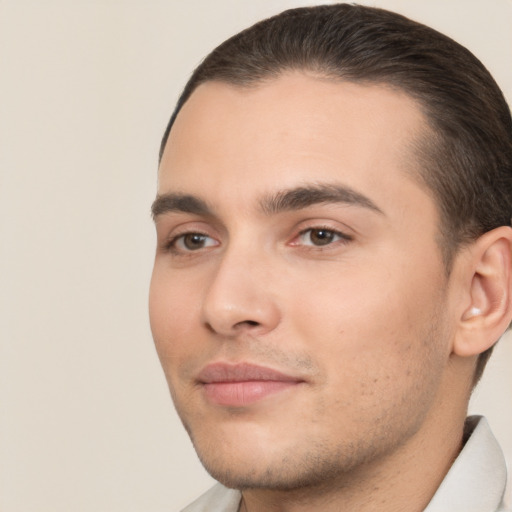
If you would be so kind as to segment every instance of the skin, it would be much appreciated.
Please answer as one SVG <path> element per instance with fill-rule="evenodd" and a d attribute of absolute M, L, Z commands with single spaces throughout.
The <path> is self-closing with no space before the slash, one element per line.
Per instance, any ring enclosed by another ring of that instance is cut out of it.
<path fill-rule="evenodd" d="M 438 243 L 439 219 L 434 200 L 414 176 L 418 171 L 412 148 L 427 126 L 418 105 L 406 95 L 387 88 L 330 81 L 302 73 L 291 73 L 247 89 L 212 82 L 201 85 L 183 107 L 171 132 L 160 167 L 158 193 L 193 196 L 205 203 L 209 210 L 180 211 L 184 206 L 159 200 L 155 206 L 158 245 L 150 293 L 150 319 L 155 342 L 175 406 L 207 471 L 226 485 L 243 490 L 242 510 L 381 510 L 424 510 L 460 448 L 474 358 L 456 356 L 453 347 L 462 310 L 471 307 L 462 289 L 470 259 L 466 254 L 456 258 L 452 272 L 447 276 Z M 214 363 L 254 363 L 292 376 L 301 382 L 242 407 L 230 407 L 211 402 L 197 376 L 207 364 Z M 359 199 L 331 200 L 299 208 L 269 209 L 269 198 L 299 187 L 314 188 L 320 185 L 342 187 L 356 193 Z"/>

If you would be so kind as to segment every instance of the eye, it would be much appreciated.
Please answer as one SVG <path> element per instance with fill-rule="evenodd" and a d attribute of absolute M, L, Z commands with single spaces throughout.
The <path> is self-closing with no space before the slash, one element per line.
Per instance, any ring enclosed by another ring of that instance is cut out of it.
<path fill-rule="evenodd" d="M 174 238 L 169 245 L 171 250 L 179 251 L 184 252 L 188 252 L 200 250 L 208 247 L 212 247 L 218 245 L 217 241 L 210 237 L 201 233 L 185 233 Z"/>
<path fill-rule="evenodd" d="M 347 241 L 351 240 L 351 237 L 335 230 L 324 228 L 310 228 L 301 232 L 298 238 L 299 243 L 303 245 L 320 247 L 329 245 L 341 241 Z"/>

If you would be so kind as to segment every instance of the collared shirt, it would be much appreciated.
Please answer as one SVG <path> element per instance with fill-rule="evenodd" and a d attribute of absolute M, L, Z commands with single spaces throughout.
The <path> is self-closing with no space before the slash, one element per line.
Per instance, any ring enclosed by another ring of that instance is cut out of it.
<path fill-rule="evenodd" d="M 507 481 L 507 473 L 505 460 L 502 451 L 485 418 L 476 416 L 467 419 L 467 428 L 471 433 L 461 452 L 455 461 L 424 512 L 512 512 L 503 502 Z M 181 512 L 237 512 L 240 505 L 241 493 L 218 484 L 186 508 Z"/>

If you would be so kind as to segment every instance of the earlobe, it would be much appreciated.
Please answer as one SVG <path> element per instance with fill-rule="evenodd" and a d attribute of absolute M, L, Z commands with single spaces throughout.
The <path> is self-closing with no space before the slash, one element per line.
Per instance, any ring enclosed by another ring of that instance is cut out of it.
<path fill-rule="evenodd" d="M 492 346 L 506 330 L 512 318 L 512 227 L 502 226 L 484 234 L 469 248 L 470 254 L 467 269 L 470 274 L 467 280 L 468 286 L 464 309 L 461 316 L 458 333 L 454 341 L 453 353 L 463 357 L 475 356 L 484 352 Z"/>

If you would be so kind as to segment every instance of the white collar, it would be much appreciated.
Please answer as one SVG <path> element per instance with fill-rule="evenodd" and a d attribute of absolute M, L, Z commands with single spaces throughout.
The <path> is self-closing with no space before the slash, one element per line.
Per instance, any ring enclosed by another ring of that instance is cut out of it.
<path fill-rule="evenodd" d="M 477 512 L 498 511 L 501 507 L 507 479 L 506 463 L 502 451 L 485 418 L 478 416 L 471 416 L 466 421 L 466 426 L 472 433 L 429 504 L 424 512 Z"/>

